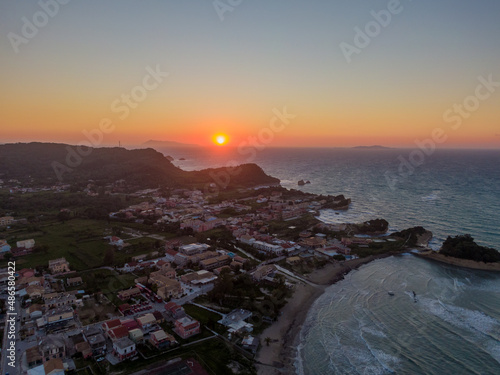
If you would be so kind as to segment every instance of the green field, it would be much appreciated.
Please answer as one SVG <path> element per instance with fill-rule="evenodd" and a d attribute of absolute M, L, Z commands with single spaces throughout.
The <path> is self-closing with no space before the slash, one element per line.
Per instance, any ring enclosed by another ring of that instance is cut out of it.
<path fill-rule="evenodd" d="M 48 260 L 63 257 L 70 263 L 71 270 L 81 271 L 99 267 L 103 265 L 104 255 L 111 246 L 102 238 L 112 234 L 112 228 L 128 228 L 129 224 L 113 222 L 109 223 L 107 220 L 73 219 L 65 222 L 58 221 L 38 227 L 36 232 L 25 229 L 21 229 L 5 233 L 9 243 L 14 244 L 18 240 L 30 238 L 35 239 L 37 247 L 45 247 L 48 251 L 40 251 L 17 259 L 16 262 L 23 267 L 48 266 Z M 156 250 L 163 249 L 163 242 L 149 237 L 131 238 L 125 241 L 131 245 L 114 252 L 114 265 L 121 266 L 134 256 L 149 253 Z M 169 239 L 175 235 L 168 233 L 161 234 Z M 122 238 L 127 239 L 128 235 L 123 233 Z"/>
<path fill-rule="evenodd" d="M 17 260 L 18 265 L 25 267 L 48 266 L 48 260 L 63 257 L 70 263 L 70 268 L 74 270 L 83 270 L 101 266 L 103 261 L 104 255 L 109 246 L 103 239 L 107 225 L 107 221 L 75 219 L 64 223 L 58 222 L 40 228 L 44 235 L 35 238 L 37 246 L 47 246 L 49 251 L 45 252 L 34 253 Z"/>

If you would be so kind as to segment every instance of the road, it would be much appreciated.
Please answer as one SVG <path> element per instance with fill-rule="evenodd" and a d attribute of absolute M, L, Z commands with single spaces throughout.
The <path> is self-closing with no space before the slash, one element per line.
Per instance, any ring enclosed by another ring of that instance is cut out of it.
<path fill-rule="evenodd" d="M 236 249 L 248 257 L 260 263 L 261 261 L 250 254 L 242 249 L 236 246 L 234 246 Z"/>
<path fill-rule="evenodd" d="M 319 285 L 311 282 L 303 278 L 284 268 L 278 265 L 275 265 L 278 271 L 279 271 L 284 274 L 284 275 L 295 279 L 303 282 L 309 285 L 316 287 L 320 286 Z"/>

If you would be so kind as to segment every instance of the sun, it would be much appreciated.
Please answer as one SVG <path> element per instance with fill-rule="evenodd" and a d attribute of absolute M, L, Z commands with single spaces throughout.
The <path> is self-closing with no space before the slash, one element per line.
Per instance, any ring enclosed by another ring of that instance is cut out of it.
<path fill-rule="evenodd" d="M 215 136 L 214 134 L 213 140 L 215 144 L 221 146 L 225 145 L 228 141 L 228 136 L 224 134 L 216 134 Z"/>

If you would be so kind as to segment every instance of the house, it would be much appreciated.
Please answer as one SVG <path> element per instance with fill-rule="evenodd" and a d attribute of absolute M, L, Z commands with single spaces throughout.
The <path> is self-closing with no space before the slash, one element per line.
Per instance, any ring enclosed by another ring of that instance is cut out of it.
<path fill-rule="evenodd" d="M 131 261 L 127 263 L 123 266 L 123 271 L 128 272 L 126 273 L 134 271 L 139 265 L 140 264 L 136 261 Z"/>
<path fill-rule="evenodd" d="M 51 309 L 59 307 L 68 306 L 75 304 L 76 300 L 76 298 L 74 294 L 68 293 L 58 293 L 56 294 L 52 293 L 47 295 L 44 298 L 45 306 L 47 309 Z"/>
<path fill-rule="evenodd" d="M 134 329 L 140 328 L 139 327 L 139 325 L 135 319 L 128 319 L 121 321 L 122 326 L 126 327 L 129 332 Z"/>
<path fill-rule="evenodd" d="M 253 325 L 244 321 L 253 316 L 253 312 L 242 309 L 235 309 L 228 314 L 222 319 L 217 322 L 221 324 L 228 328 L 230 333 L 239 332 L 251 332 L 253 329 Z"/>
<path fill-rule="evenodd" d="M 131 309 L 131 308 L 130 304 L 126 303 L 119 305 L 118 307 L 119 311 L 123 314 L 125 315 L 129 313 Z"/>
<path fill-rule="evenodd" d="M 49 260 L 49 269 L 53 275 L 54 274 L 65 272 L 69 272 L 70 271 L 69 266 L 69 261 L 68 263 L 64 257 L 62 258 L 55 259 L 53 260 Z"/>
<path fill-rule="evenodd" d="M 176 254 L 174 258 L 174 262 L 176 265 L 183 266 L 187 264 L 189 260 L 189 256 L 186 255 L 179 252 L 179 253 Z"/>
<path fill-rule="evenodd" d="M 169 279 L 164 281 L 166 282 L 160 286 L 159 287 L 157 291 L 157 295 L 164 300 L 171 298 L 178 298 L 183 292 L 181 284 L 178 281 Z"/>
<path fill-rule="evenodd" d="M 259 341 L 257 338 L 250 335 L 248 335 L 244 337 L 241 344 L 243 348 L 250 351 L 255 354 L 257 351 L 259 345 Z"/>
<path fill-rule="evenodd" d="M 120 248 L 124 246 L 124 241 L 118 237 L 114 236 L 112 236 L 109 240 L 110 245 L 119 247 Z"/>
<path fill-rule="evenodd" d="M 97 356 L 102 355 L 106 353 L 106 340 L 103 334 L 99 333 L 99 334 L 91 336 L 87 338 L 87 342 L 88 342 L 92 351 L 93 355 Z"/>
<path fill-rule="evenodd" d="M 52 329 L 53 327 L 60 326 L 64 326 L 72 320 L 74 316 L 74 309 L 70 306 L 61 306 L 63 307 L 58 307 L 47 311 L 44 317 L 45 324 L 48 329 Z"/>
<path fill-rule="evenodd" d="M 7 226 L 12 224 L 13 222 L 14 224 L 14 218 L 10 216 L 3 216 L 5 217 L 0 217 L 0 226 Z"/>
<path fill-rule="evenodd" d="M 29 240 L 17 241 L 16 244 L 17 248 L 29 249 L 33 249 L 35 245 L 35 240 L 33 239 L 27 239 Z"/>
<path fill-rule="evenodd" d="M 187 316 L 183 307 L 174 302 L 169 302 L 165 304 L 165 310 L 167 314 L 170 318 L 177 319 L 179 319 L 185 316 Z"/>
<path fill-rule="evenodd" d="M 198 243 L 194 243 L 192 244 L 184 245 L 179 247 L 179 252 L 183 254 L 188 256 L 202 253 L 206 251 L 207 251 L 210 246 L 207 244 Z"/>
<path fill-rule="evenodd" d="M 121 325 L 116 327 L 115 327 L 108 331 L 107 333 L 109 338 L 113 341 L 115 341 L 121 339 L 125 337 L 128 337 L 128 329 L 125 327 Z"/>
<path fill-rule="evenodd" d="M 205 270 L 200 270 L 200 271 L 189 273 L 181 276 L 181 280 L 183 283 L 195 285 L 204 285 L 212 282 L 217 279 L 217 275 L 216 277 L 212 272 Z"/>
<path fill-rule="evenodd" d="M 43 296 L 45 292 L 45 288 L 41 286 L 35 285 L 31 285 L 25 288 L 26 292 L 30 298 L 39 298 Z"/>
<path fill-rule="evenodd" d="M 66 280 L 68 286 L 77 286 L 82 284 L 83 282 L 81 277 L 75 277 L 73 278 L 68 278 L 67 281 Z"/>
<path fill-rule="evenodd" d="M 280 246 L 261 241 L 254 241 L 252 245 L 254 247 L 259 250 L 261 250 L 275 255 L 279 255 L 283 252 L 283 248 Z"/>
<path fill-rule="evenodd" d="M 149 343 L 156 348 L 160 350 L 162 350 L 169 347 L 176 342 L 173 336 L 168 334 L 164 331 L 160 329 L 160 330 L 151 333 L 150 336 Z"/>
<path fill-rule="evenodd" d="M 52 335 L 50 334 L 42 338 L 38 346 L 40 354 L 42 357 L 42 362 L 45 363 L 51 360 L 51 359 L 55 359 L 59 358 L 61 359 L 66 357 L 66 345 L 63 339 L 60 335 Z"/>
<path fill-rule="evenodd" d="M 104 354 L 106 351 L 106 340 L 100 329 L 95 326 L 87 326 L 83 331 L 84 338 L 88 343 L 92 351 L 92 355 L 98 356 Z"/>
<path fill-rule="evenodd" d="M 168 283 L 170 279 L 175 279 L 176 273 L 174 269 L 170 268 L 166 268 L 158 271 L 152 272 L 149 277 L 149 283 L 159 285 L 157 286 L 162 286 Z"/>
<path fill-rule="evenodd" d="M 84 341 L 76 344 L 75 345 L 75 350 L 77 353 L 81 353 L 83 358 L 86 359 L 92 357 L 93 353 L 92 349 L 89 343 L 90 342 Z"/>
<path fill-rule="evenodd" d="M 147 257 L 149 255 L 145 254 L 142 254 L 132 257 L 132 261 L 138 261 L 136 262 L 144 261 Z"/>
<path fill-rule="evenodd" d="M 110 319 L 112 320 L 105 321 L 102 325 L 103 330 L 107 333 L 112 329 L 117 327 L 121 325 L 121 321 L 118 319 Z"/>
<path fill-rule="evenodd" d="M 167 249 L 165 252 L 165 257 L 169 262 L 173 262 L 175 261 L 175 257 L 178 253 L 178 252 L 172 249 Z"/>
<path fill-rule="evenodd" d="M 30 348 L 26 349 L 26 361 L 28 365 L 29 368 L 34 368 L 32 367 L 38 366 L 42 364 L 42 357 L 38 346 L 35 346 Z"/>
<path fill-rule="evenodd" d="M 158 324 L 162 324 L 161 323 L 165 322 L 165 318 L 164 317 L 160 311 L 153 311 L 152 313 L 156 320 L 157 325 Z"/>
<path fill-rule="evenodd" d="M 228 264 L 231 262 L 231 258 L 227 255 L 222 255 L 215 258 L 207 259 L 200 262 L 200 266 L 204 269 L 210 271 Z"/>
<path fill-rule="evenodd" d="M 134 342 L 127 337 L 125 337 L 120 339 L 113 342 L 113 353 L 119 361 L 123 361 L 136 355 L 136 346 Z"/>
<path fill-rule="evenodd" d="M 149 313 L 144 315 L 137 318 L 136 320 L 138 324 L 140 329 L 144 332 L 146 332 L 150 331 L 152 327 L 156 324 L 156 319 L 152 313 Z"/>
<path fill-rule="evenodd" d="M 252 275 L 255 281 L 260 281 L 265 277 L 276 271 L 276 266 L 272 265 L 265 265 L 257 268 L 257 270 Z"/>
<path fill-rule="evenodd" d="M 43 306 L 39 304 L 33 304 L 33 305 L 26 309 L 26 313 L 29 315 L 30 319 L 37 319 L 43 316 Z"/>
<path fill-rule="evenodd" d="M 48 361 L 43 364 L 45 375 L 64 375 L 65 371 L 64 370 L 64 366 L 62 360 L 59 358 L 55 359 L 52 359 Z"/>
<path fill-rule="evenodd" d="M 182 318 L 175 321 L 174 326 L 174 332 L 178 334 L 181 338 L 186 339 L 200 333 L 200 323 L 197 321 L 187 316 Z"/>
<path fill-rule="evenodd" d="M 139 288 L 135 287 L 134 288 L 123 290 L 119 292 L 118 293 L 118 298 L 124 301 L 125 301 L 133 297 L 137 296 L 141 294 L 141 290 Z"/>
<path fill-rule="evenodd" d="M 35 273 L 36 272 L 32 269 L 24 268 L 17 272 L 19 276 L 19 279 L 24 278 L 29 278 L 34 277 Z M 1 245 L 1 239 L 0 241 L 0 247 Z"/>
<path fill-rule="evenodd" d="M 45 285 L 45 281 L 44 277 L 38 277 L 32 276 L 30 277 L 20 277 L 17 282 L 17 285 L 22 286 L 32 286 L 34 285 L 39 286 L 43 286 Z"/>
<path fill-rule="evenodd" d="M 0 254 L 4 255 L 3 254 L 11 251 L 11 247 L 7 242 L 6 240 L 0 240 Z"/>
<path fill-rule="evenodd" d="M 303 239 L 300 242 L 301 245 L 307 248 L 311 248 L 315 249 L 323 247 L 326 245 L 326 239 L 321 237 L 315 236 L 316 237 L 311 237 Z"/>
<path fill-rule="evenodd" d="M 144 335 L 141 329 L 137 328 L 136 328 L 129 331 L 129 337 L 135 344 L 142 343 L 144 340 Z"/>

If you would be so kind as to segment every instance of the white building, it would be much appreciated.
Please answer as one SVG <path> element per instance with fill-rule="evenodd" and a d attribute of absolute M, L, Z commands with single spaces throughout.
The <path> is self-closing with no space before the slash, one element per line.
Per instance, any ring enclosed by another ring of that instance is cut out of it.
<path fill-rule="evenodd" d="M 30 249 L 34 247 L 35 245 L 35 240 L 33 239 L 27 239 L 29 240 L 18 241 L 16 244 L 17 247 L 20 248 Z"/>
<path fill-rule="evenodd" d="M 194 243 L 192 244 L 184 245 L 179 247 L 179 252 L 186 255 L 193 255 L 202 253 L 205 251 L 207 251 L 210 246 L 207 244 L 198 243 Z"/>

